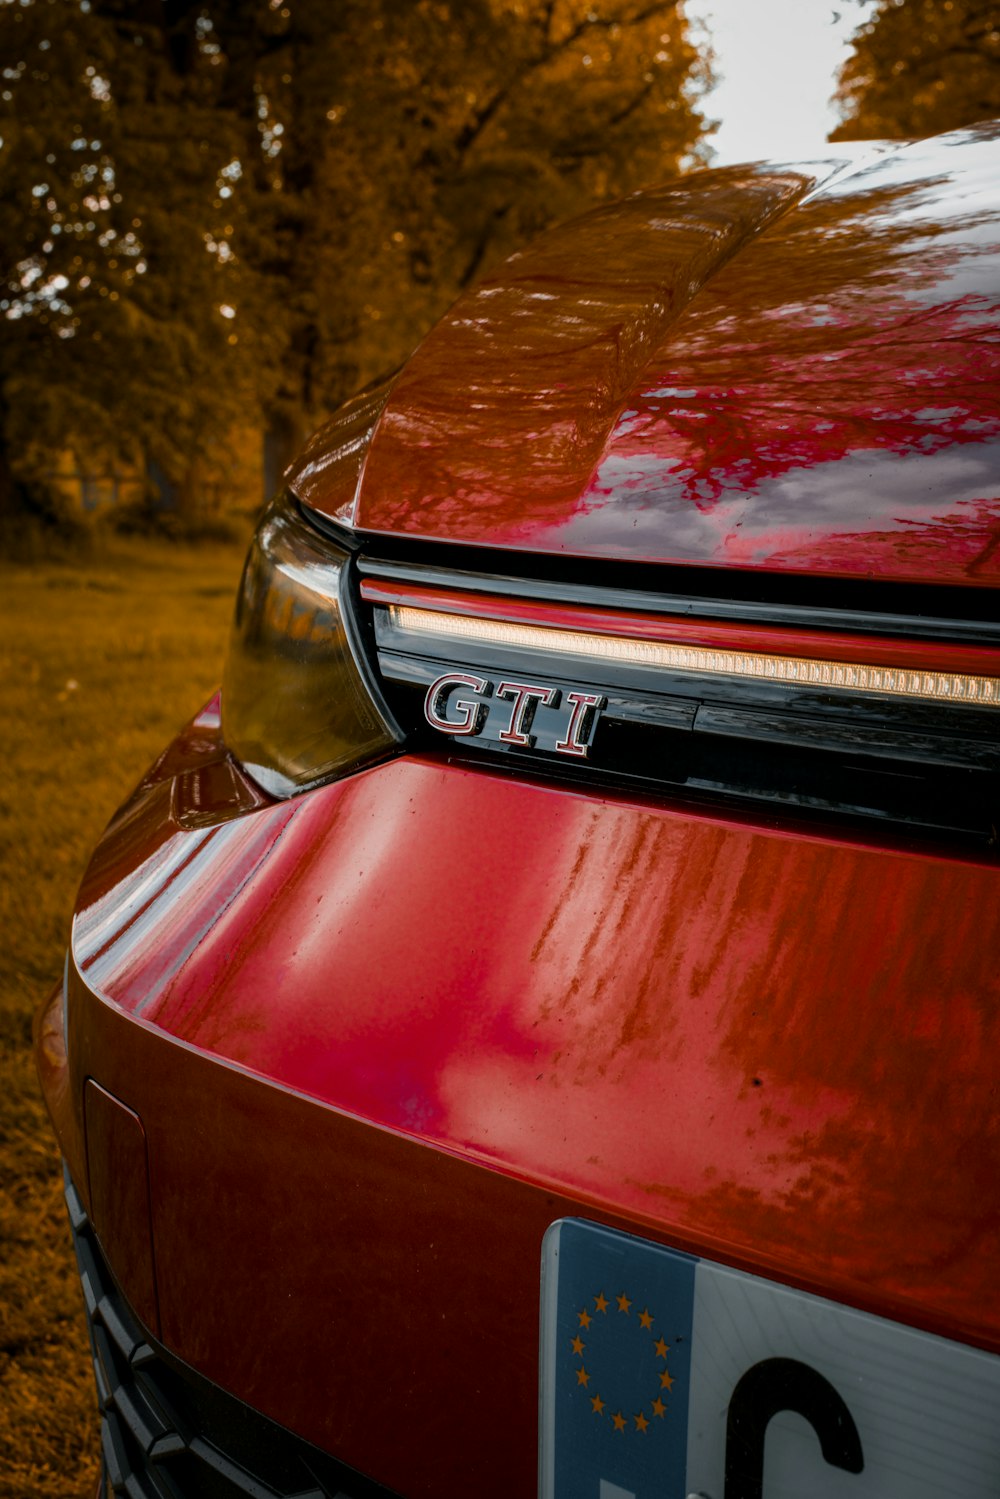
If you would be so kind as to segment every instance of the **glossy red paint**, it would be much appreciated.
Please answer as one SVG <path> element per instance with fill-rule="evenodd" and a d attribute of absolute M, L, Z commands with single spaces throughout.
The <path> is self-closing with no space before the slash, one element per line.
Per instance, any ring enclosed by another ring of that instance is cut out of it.
<path fill-rule="evenodd" d="M 529 1492 L 533 1474 L 538 1251 L 546 1224 L 574 1210 L 988 1347 L 1000 1348 L 1000 1318 L 992 1285 L 998 1177 L 983 1146 L 1000 1125 L 997 1090 L 982 1060 L 998 1042 L 998 869 L 563 791 L 415 758 L 376 768 L 296 801 L 188 831 L 171 814 L 176 777 L 218 758 L 209 714 L 174 754 L 175 777 L 147 785 L 102 842 L 80 895 L 71 966 L 70 1083 L 55 1047 L 44 1074 L 65 1150 L 77 1160 L 85 1078 L 92 1077 L 139 1116 L 147 1136 L 162 1335 L 167 1346 L 265 1413 L 408 1494 L 450 1499 Z M 490 1244 L 490 1275 L 469 1278 L 466 1263 Z"/>
<path fill-rule="evenodd" d="M 73 942 L 79 1017 L 70 1037 L 77 1100 L 88 1074 L 137 1111 L 148 1134 L 154 1222 L 159 1245 L 161 1156 L 188 1113 L 160 1093 L 101 1037 L 170 1038 L 172 1088 L 189 1058 L 212 1059 L 379 1126 L 366 1149 L 377 1156 L 388 1133 L 424 1141 L 657 1234 L 929 1327 L 1000 1349 L 1000 1313 L 990 1292 L 998 1178 L 981 1146 L 999 1126 L 997 1090 L 981 1059 L 998 1040 L 1000 875 L 995 866 L 858 844 L 516 781 L 415 756 L 208 829 L 182 830 L 156 786 L 146 789 L 102 844 L 81 892 Z M 353 1254 L 327 1242 L 323 1259 L 334 1279 L 365 1277 Z M 164 1336 L 184 1314 L 160 1285 Z M 218 1100 L 209 1105 L 223 1133 L 211 1158 L 231 1155 Z M 184 1297 L 205 1269 L 191 1259 Z M 171 1347 L 200 1358 L 187 1333 Z M 528 1280 L 508 1293 L 531 1298 Z"/>
<path fill-rule="evenodd" d="M 996 230 L 995 125 L 887 152 L 804 198 L 808 175 L 707 173 L 661 195 L 642 195 L 542 241 L 456 305 L 397 378 L 349 495 L 321 478 L 322 440 L 291 481 L 309 504 L 367 531 L 572 555 L 967 585 L 994 585 L 1000 573 L 1000 492 L 997 487 L 1000 261 Z M 637 264 L 617 253 L 620 234 L 641 224 L 648 221 Z M 757 220 L 737 219 L 730 200 L 749 192 Z M 678 219 L 695 231 L 672 235 Z M 658 244 L 654 224 L 671 229 Z"/>
<path fill-rule="evenodd" d="M 809 631 L 707 621 L 680 616 L 512 599 L 499 595 L 393 583 L 369 578 L 361 582 L 361 598 L 374 605 L 398 604 L 442 612 L 634 639 L 701 645 L 714 648 L 866 664 L 876 664 L 944 672 L 1000 677 L 1000 650 L 985 646 L 957 646 L 936 641 L 902 640 L 824 630 Z"/>

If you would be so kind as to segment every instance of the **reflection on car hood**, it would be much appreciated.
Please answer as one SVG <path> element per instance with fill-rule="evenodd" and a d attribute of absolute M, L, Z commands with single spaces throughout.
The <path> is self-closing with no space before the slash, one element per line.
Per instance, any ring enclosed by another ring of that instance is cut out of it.
<path fill-rule="evenodd" d="M 994 586 L 1000 575 L 1000 124 L 837 162 L 712 170 L 624 200 L 550 232 L 459 301 L 400 373 L 377 417 L 363 470 L 348 486 L 331 484 L 324 460 L 336 438 L 336 422 L 310 446 L 290 481 L 307 503 L 364 531 L 555 554 Z"/>

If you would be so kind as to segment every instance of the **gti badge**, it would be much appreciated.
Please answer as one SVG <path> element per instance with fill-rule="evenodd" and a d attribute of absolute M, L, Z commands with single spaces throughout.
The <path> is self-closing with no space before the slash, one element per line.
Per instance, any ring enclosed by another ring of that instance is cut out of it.
<path fill-rule="evenodd" d="M 586 758 L 600 710 L 606 706 L 606 697 L 592 692 L 503 679 L 495 687 L 489 679 L 472 673 L 454 672 L 439 676 L 428 688 L 424 703 L 425 718 L 435 729 L 453 736 L 482 736 L 510 746 L 536 747 L 579 758 Z"/>

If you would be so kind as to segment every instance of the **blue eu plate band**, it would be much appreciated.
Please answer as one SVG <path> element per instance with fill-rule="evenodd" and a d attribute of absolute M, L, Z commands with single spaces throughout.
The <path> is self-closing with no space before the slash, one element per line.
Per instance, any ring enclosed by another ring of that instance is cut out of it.
<path fill-rule="evenodd" d="M 542 1260 L 540 1398 L 540 1499 L 803 1499 L 995 1499 L 1000 1492 L 1000 1358 L 583 1220 L 566 1219 L 552 1225 L 545 1237 Z"/>

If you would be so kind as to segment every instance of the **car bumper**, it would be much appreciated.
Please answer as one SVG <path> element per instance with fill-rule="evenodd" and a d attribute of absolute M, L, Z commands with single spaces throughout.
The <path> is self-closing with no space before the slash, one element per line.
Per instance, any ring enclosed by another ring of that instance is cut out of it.
<path fill-rule="evenodd" d="M 67 1165 L 112 1274 L 138 1320 L 165 1351 L 263 1417 L 390 1491 L 442 1499 L 532 1493 L 536 1482 L 540 1252 L 547 1227 L 575 1214 L 984 1348 L 1000 1349 L 992 1262 L 998 1179 L 985 1141 L 997 1139 L 998 1105 L 987 1059 L 997 1040 L 997 869 L 981 863 L 701 813 L 407 756 L 282 804 L 259 804 L 227 759 L 211 711 L 195 722 L 109 828 L 81 888 L 65 985 L 39 1016 L 36 1054 Z"/>

